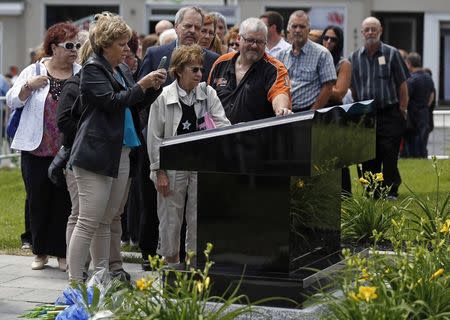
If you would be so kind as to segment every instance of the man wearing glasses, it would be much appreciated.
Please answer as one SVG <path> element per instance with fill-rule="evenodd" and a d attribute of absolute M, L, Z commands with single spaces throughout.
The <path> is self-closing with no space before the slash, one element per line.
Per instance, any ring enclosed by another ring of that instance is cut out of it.
<path fill-rule="evenodd" d="M 292 42 L 292 47 L 281 51 L 277 54 L 276 58 L 283 62 L 286 67 L 289 71 L 289 76 L 291 80 L 292 106 L 292 110 L 296 112 L 319 109 L 325 106 L 328 102 L 332 89 L 333 85 L 337 78 L 332 56 L 329 50 L 320 45 L 315 43 L 308 39 L 308 35 L 310 30 L 310 21 L 308 16 L 303 10 L 299 10 L 292 13 L 289 20 L 287 28 Z"/>
<path fill-rule="evenodd" d="M 208 80 L 209 84 L 216 90 L 228 118 L 232 124 L 271 117 L 277 115 L 285 115 L 291 113 L 290 81 L 288 73 L 283 64 L 265 52 L 265 47 L 267 40 L 267 26 L 258 18 L 249 18 L 241 23 L 239 31 L 239 51 L 225 54 L 218 59 L 213 66 Z"/>

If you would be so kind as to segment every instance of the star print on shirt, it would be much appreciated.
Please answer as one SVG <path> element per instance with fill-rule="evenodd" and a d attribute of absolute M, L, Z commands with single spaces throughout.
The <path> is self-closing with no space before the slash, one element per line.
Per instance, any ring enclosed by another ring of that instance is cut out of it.
<path fill-rule="evenodd" d="M 183 130 L 189 130 L 189 129 L 191 125 L 191 124 L 187 119 L 183 124 L 182 122 L 183 128 Z"/>

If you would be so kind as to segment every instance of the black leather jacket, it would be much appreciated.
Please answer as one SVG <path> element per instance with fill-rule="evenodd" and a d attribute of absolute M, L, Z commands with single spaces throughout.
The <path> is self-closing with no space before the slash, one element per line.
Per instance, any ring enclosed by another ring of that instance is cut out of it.
<path fill-rule="evenodd" d="M 121 64 L 115 69 L 122 75 L 127 85 L 127 89 L 114 79 L 111 65 L 101 55 L 93 54 L 81 69 L 80 87 L 83 109 L 83 113 L 79 122 L 69 161 L 70 164 L 95 173 L 116 178 L 118 174 L 118 170 L 123 143 L 124 129 L 125 108 L 129 106 L 132 113 L 134 125 L 142 144 L 145 143 L 142 136 L 138 112 L 144 108 L 148 108 L 161 92 L 162 88 L 158 90 L 148 89 L 144 93 L 141 87 L 134 82 L 131 72 L 127 65 Z M 131 177 L 135 166 L 134 159 L 135 149 L 130 154 Z"/>

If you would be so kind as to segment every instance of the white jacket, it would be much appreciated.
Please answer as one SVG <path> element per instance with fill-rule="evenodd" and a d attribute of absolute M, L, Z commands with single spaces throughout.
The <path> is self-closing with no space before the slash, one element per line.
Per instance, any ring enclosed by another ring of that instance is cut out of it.
<path fill-rule="evenodd" d="M 45 101 L 50 88 L 49 82 L 45 87 L 35 91 L 29 96 L 27 100 L 23 101 L 19 99 L 19 94 L 25 82 L 36 75 L 36 68 L 35 64 L 31 64 L 22 71 L 14 83 L 13 87 L 7 92 L 6 97 L 7 105 L 13 110 L 24 107 L 21 115 L 20 122 L 11 145 L 12 149 L 27 151 L 33 151 L 39 146 L 42 140 L 44 119 L 44 109 Z M 46 60 L 52 59 L 47 57 L 39 61 L 40 67 L 40 75 L 47 75 L 47 70 L 43 62 Z M 81 68 L 80 64 L 73 63 L 73 74 L 76 74 Z"/>
<path fill-rule="evenodd" d="M 160 168 L 159 155 L 159 148 L 164 138 L 168 138 L 176 135 L 177 129 L 182 117 L 182 108 L 179 99 L 177 85 L 177 79 L 169 85 L 163 88 L 163 91 L 151 106 L 150 111 L 147 134 L 147 145 L 150 161 L 151 179 L 156 182 L 156 176 L 155 172 Z M 204 112 L 208 112 L 217 127 L 229 126 L 230 122 L 226 117 L 222 104 L 215 90 L 210 86 L 203 82 L 195 88 L 196 101 L 194 104 L 194 108 L 197 118 L 202 117 Z M 173 187 L 173 183 L 176 171 L 168 169 L 167 174 L 169 178 L 171 190 Z"/>

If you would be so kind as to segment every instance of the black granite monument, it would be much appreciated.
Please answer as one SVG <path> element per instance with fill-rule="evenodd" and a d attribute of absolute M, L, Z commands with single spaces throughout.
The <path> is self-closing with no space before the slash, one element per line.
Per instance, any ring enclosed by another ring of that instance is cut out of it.
<path fill-rule="evenodd" d="M 251 300 L 274 296 L 287 297 L 301 302 L 305 287 L 309 286 L 316 271 L 323 269 L 339 261 L 340 237 L 341 167 L 375 158 L 375 119 L 371 100 L 353 104 L 238 124 L 234 126 L 189 134 L 164 140 L 160 150 L 160 167 L 166 169 L 198 171 L 198 263 L 202 265 L 203 251 L 208 241 L 214 244 L 212 259 L 215 263 L 211 271 L 214 293 L 221 294 L 230 284 L 235 285 L 240 282 L 240 292 L 249 296 Z"/>

